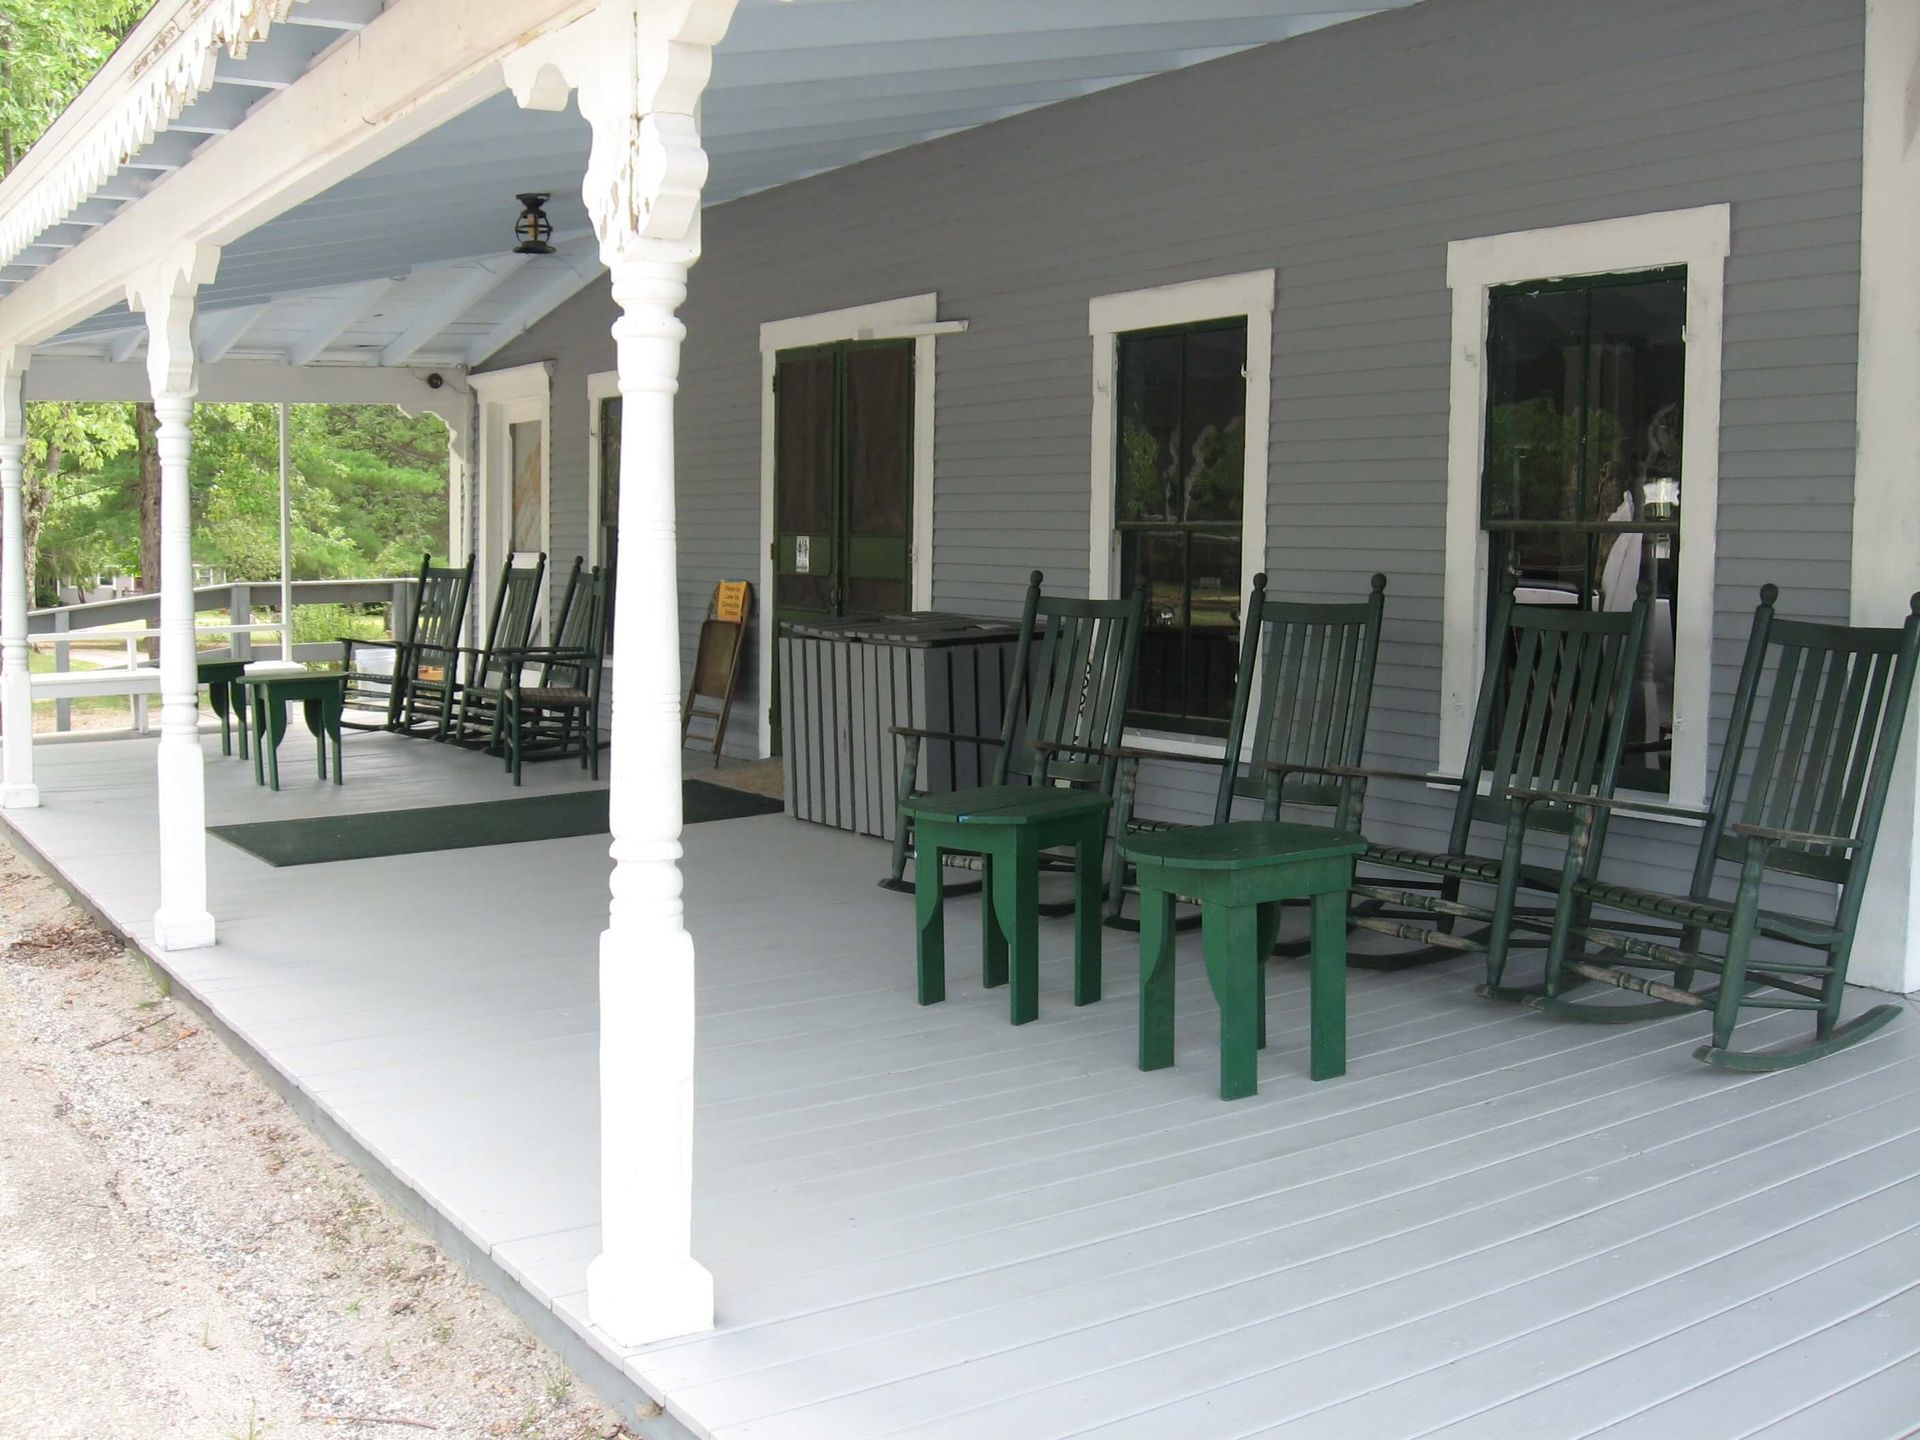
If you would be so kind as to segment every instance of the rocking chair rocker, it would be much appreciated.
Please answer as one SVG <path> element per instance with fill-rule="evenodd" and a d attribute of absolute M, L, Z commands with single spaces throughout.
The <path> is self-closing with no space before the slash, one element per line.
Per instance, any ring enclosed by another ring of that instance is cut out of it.
<path fill-rule="evenodd" d="M 1554 810 L 1573 817 L 1568 864 L 1561 874 L 1547 955 L 1545 989 L 1527 1002 L 1558 1019 L 1615 1023 L 1705 1009 L 1713 1012 L 1712 1041 L 1695 1058 L 1734 1071 L 1764 1071 L 1795 1066 L 1859 1042 L 1897 1017 L 1898 1007 L 1879 1004 L 1840 1024 L 1847 968 L 1920 652 L 1920 594 L 1901 628 L 1865 628 L 1779 619 L 1774 612 L 1777 587 L 1763 586 L 1734 700 L 1711 806 L 1705 811 L 1525 787 L 1511 790 L 1516 812 Z M 1665 815 L 1704 821 L 1691 883 L 1685 894 L 1671 894 L 1601 879 L 1592 862 L 1575 865 L 1573 856 L 1604 849 L 1604 822 L 1611 813 Z M 1811 1043 L 1782 1050 L 1736 1050 L 1731 1046 L 1742 1011 L 1810 1010 L 1816 1019 Z M 1797 876 L 1839 886 L 1830 917 L 1761 906 L 1768 879 Z M 1565 992 L 1592 980 L 1646 996 L 1646 1001 L 1609 1004 L 1568 1000 Z M 1720 863 L 1739 868 L 1737 884 L 1729 900 L 1713 894 Z M 1633 918 L 1604 926 L 1590 918 L 1597 907 Z M 1691 989 L 1698 971 L 1720 977 L 1716 987 Z M 1501 972 L 1490 962 L 1487 990 L 1499 993 Z M 1671 971 L 1670 983 L 1633 973 L 1645 969 Z M 1755 954 L 1760 940 L 1778 948 Z M 1709 951 L 1706 936 L 1723 938 Z"/>

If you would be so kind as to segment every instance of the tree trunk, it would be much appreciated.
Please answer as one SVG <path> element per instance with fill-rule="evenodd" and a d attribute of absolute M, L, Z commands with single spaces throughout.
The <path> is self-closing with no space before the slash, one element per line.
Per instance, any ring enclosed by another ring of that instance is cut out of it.
<path fill-rule="evenodd" d="M 53 484 L 62 464 L 62 450 L 59 444 L 50 444 L 43 466 L 27 467 L 23 474 L 22 505 L 27 597 L 30 609 L 38 604 L 37 593 L 38 545 L 41 529 L 50 503 Z"/>
<path fill-rule="evenodd" d="M 139 526 L 138 567 L 139 590 L 143 593 L 157 593 L 160 576 L 160 526 L 161 480 L 157 441 L 157 422 L 153 405 L 149 401 L 135 405 L 135 425 L 139 461 L 137 469 Z"/>

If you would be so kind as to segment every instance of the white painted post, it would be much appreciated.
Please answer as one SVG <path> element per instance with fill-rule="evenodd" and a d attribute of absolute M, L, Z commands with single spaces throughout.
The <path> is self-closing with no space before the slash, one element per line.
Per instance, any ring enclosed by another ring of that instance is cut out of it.
<path fill-rule="evenodd" d="M 282 643 L 280 659 L 283 663 L 293 660 L 294 635 L 291 564 L 291 482 L 289 428 L 290 422 L 289 403 L 282 401 L 278 408 L 279 488 L 279 555 Z"/>
<path fill-rule="evenodd" d="M 0 348 L 0 727 L 4 732 L 4 749 L 0 753 L 0 808 L 30 808 L 39 805 L 39 792 L 34 782 L 32 746 L 32 698 L 29 662 L 24 514 L 22 492 L 26 436 L 23 384 L 27 358 L 25 349 Z"/>
<path fill-rule="evenodd" d="M 71 643 L 64 639 L 57 639 L 54 644 L 54 673 L 65 674 L 71 671 Z M 72 703 L 70 698 L 62 697 L 55 701 L 55 732 L 65 733 L 71 730 Z M 57 611 L 54 617 L 54 633 L 63 636 L 71 633 L 71 614 L 64 608 Z"/>
<path fill-rule="evenodd" d="M 557 110 L 573 88 L 594 135 L 583 190 L 621 313 L 613 327 L 624 419 L 620 480 L 621 579 L 615 604 L 623 654 L 613 677 L 611 815 L 613 868 L 609 920 L 600 945 L 600 1027 L 602 1250 L 588 1270 L 588 1316 L 618 1344 L 640 1345 L 712 1327 L 713 1278 L 691 1255 L 695 985 L 693 944 L 683 924 L 681 859 L 680 652 L 674 488 L 673 408 L 684 328 L 675 315 L 700 248 L 699 205 L 707 168 L 696 121 L 698 101 L 736 0 L 603 0 L 593 13 L 508 58 L 506 79 L 523 106 Z"/>
<path fill-rule="evenodd" d="M 1920 143 L 1914 139 L 1911 87 L 1920 73 L 1920 10 L 1909 0 L 1867 0 L 1857 423 L 1858 445 L 1852 516 L 1852 618 L 1858 624 L 1899 625 L 1906 616 L 1910 596 L 1920 585 L 1920 431 L 1913 419 L 1916 377 L 1920 375 L 1920 262 L 1912 243 L 1920 228 Z M 1895 991 L 1920 991 L 1920 787 L 1920 714 L 1910 713 L 1875 853 L 1849 971 L 1853 981 Z"/>
<path fill-rule="evenodd" d="M 199 722 L 190 475 L 191 418 L 197 382 L 191 332 L 195 290 L 212 279 L 219 252 L 203 247 L 164 262 L 128 286 L 129 306 L 147 316 L 148 368 L 157 422 L 157 444 L 161 473 L 161 723 L 157 756 L 161 885 L 160 905 L 155 917 L 155 943 L 166 950 L 191 948 L 213 944 L 216 927 L 207 902 L 204 771 Z"/>

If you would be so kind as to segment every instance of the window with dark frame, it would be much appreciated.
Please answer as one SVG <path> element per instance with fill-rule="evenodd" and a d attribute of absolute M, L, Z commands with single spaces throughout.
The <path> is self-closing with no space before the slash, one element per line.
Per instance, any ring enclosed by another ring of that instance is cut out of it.
<path fill-rule="evenodd" d="M 1116 337 L 1116 467 L 1115 521 L 1120 546 L 1116 594 L 1146 593 L 1146 609 L 1128 723 L 1139 728 L 1224 736 L 1230 716 L 1239 650 L 1245 469 L 1247 322 L 1237 319 L 1122 334 Z"/>
<path fill-rule="evenodd" d="M 605 647 L 608 654 L 613 654 L 614 614 L 614 592 L 618 531 L 619 478 L 621 446 L 622 397 L 615 395 L 599 399 L 598 423 L 599 471 L 598 479 L 599 523 L 598 550 L 599 562 L 608 576 L 605 618 Z"/>
<path fill-rule="evenodd" d="M 1673 268 L 1499 287 L 1489 291 L 1486 418 L 1481 516 L 1489 541 L 1489 604 L 1510 583 L 1519 602 L 1617 611 L 1629 608 L 1643 582 L 1653 595 L 1648 639 L 1633 699 L 1622 786 L 1661 793 L 1668 789 L 1672 742 L 1685 364 L 1686 271 Z"/>

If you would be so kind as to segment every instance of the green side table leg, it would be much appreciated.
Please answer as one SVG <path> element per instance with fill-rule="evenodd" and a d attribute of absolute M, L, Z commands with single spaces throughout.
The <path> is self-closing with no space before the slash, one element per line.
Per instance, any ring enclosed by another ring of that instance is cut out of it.
<path fill-rule="evenodd" d="M 316 757 L 318 778 L 324 780 L 328 777 L 327 756 L 327 734 L 323 717 L 324 703 L 316 698 L 303 700 L 303 710 L 305 721 L 316 742 Z"/>
<path fill-rule="evenodd" d="M 992 886 L 993 908 L 1007 947 L 1011 978 L 1010 1019 L 1017 1026 L 1038 1019 L 1038 851 L 1029 828 L 1024 827 L 1012 836 L 1012 854 L 996 856 Z"/>
<path fill-rule="evenodd" d="M 249 759 L 249 742 L 251 719 L 251 711 L 248 705 L 248 691 L 244 683 L 234 682 L 229 686 L 229 694 L 234 709 L 239 745 L 239 757 L 243 760 Z"/>
<path fill-rule="evenodd" d="M 216 680 L 208 683 L 209 703 L 221 726 L 222 756 L 232 755 L 232 717 L 229 699 L 229 682 Z"/>
<path fill-rule="evenodd" d="M 1259 1014 L 1262 965 L 1258 957 L 1259 907 L 1209 904 L 1202 907 L 1203 948 L 1208 976 L 1220 1008 L 1220 1096 L 1225 1101 L 1256 1094 Z"/>
<path fill-rule="evenodd" d="M 250 716 L 249 726 L 253 735 L 252 760 L 256 785 L 265 785 L 264 767 L 266 742 L 263 732 L 263 726 L 266 718 L 267 704 L 261 696 L 255 694 Z"/>
<path fill-rule="evenodd" d="M 1075 1005 L 1086 1005 L 1099 1001 L 1102 993 L 1101 907 L 1102 899 L 1102 866 L 1104 846 L 1104 817 L 1097 817 L 1083 828 L 1076 847 L 1076 883 L 1074 981 Z"/>
<path fill-rule="evenodd" d="M 1008 947 L 1011 934 L 996 903 L 994 886 L 996 873 L 1012 864 L 1011 858 L 999 864 L 991 852 L 983 852 L 980 856 L 982 871 L 981 905 L 982 945 L 982 988 L 992 989 L 1007 985 L 1009 980 Z M 916 876 L 920 864 L 916 859 Z"/>
<path fill-rule="evenodd" d="M 1139 1068 L 1144 1071 L 1170 1067 L 1174 1060 L 1175 999 L 1174 970 L 1174 903 L 1171 893 L 1149 889 L 1143 882 L 1140 887 L 1140 957 Z"/>
<path fill-rule="evenodd" d="M 1268 970 L 1282 915 L 1281 902 L 1269 902 L 1259 906 L 1257 965 L 1259 982 L 1258 1046 L 1262 1049 L 1268 1048 L 1267 992 Z"/>
<path fill-rule="evenodd" d="M 266 734 L 266 763 L 269 786 L 276 793 L 280 788 L 280 779 L 278 769 L 278 750 L 287 728 L 287 710 L 285 700 L 275 697 L 262 702 L 261 708 L 264 712 L 264 727 Z"/>
<path fill-rule="evenodd" d="M 917 929 L 917 1000 L 923 1006 L 941 1002 L 945 1000 L 944 891 L 941 882 L 940 852 L 929 845 L 925 858 L 931 862 L 915 865 L 915 886 Z"/>
<path fill-rule="evenodd" d="M 1346 972 L 1347 893 L 1344 888 L 1312 897 L 1312 933 L 1310 1077 L 1316 1081 L 1345 1074 L 1347 1017 Z"/>
<path fill-rule="evenodd" d="M 325 703 L 325 722 L 332 749 L 333 767 L 333 780 L 336 785 L 344 785 L 343 752 L 343 691 L 338 695 L 332 696 Z"/>

